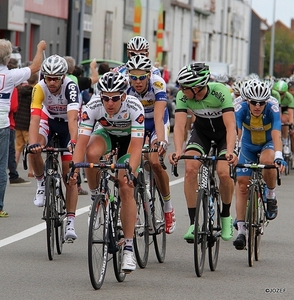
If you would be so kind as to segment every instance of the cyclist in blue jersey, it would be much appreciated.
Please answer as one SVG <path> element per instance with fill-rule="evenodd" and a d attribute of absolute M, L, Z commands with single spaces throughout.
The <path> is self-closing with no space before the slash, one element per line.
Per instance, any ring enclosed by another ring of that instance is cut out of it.
<path fill-rule="evenodd" d="M 141 102 L 144 108 L 145 116 L 145 133 L 150 131 L 151 147 L 153 147 L 158 142 L 160 146 L 159 147 L 158 152 L 150 153 L 149 158 L 150 164 L 155 175 L 156 183 L 163 197 L 164 202 L 165 222 L 165 229 L 166 233 L 171 234 L 175 230 L 176 224 L 175 213 L 171 201 L 169 183 L 169 178 L 167 173 L 160 164 L 159 159 L 159 155 L 162 156 L 166 153 L 168 141 L 169 127 L 169 120 L 167 104 L 166 84 L 162 77 L 153 74 L 151 75 L 152 64 L 148 57 L 142 55 L 138 55 L 131 58 L 126 65 L 129 75 L 130 86 L 127 91 L 127 95 L 132 95 L 138 98 Z"/>
<path fill-rule="evenodd" d="M 238 136 L 241 141 L 241 146 L 239 154 L 239 162 L 240 164 L 257 162 L 257 154 L 261 152 L 259 160 L 262 164 L 275 164 L 280 167 L 280 171 L 283 172 L 286 164 L 283 158 L 282 153 L 281 126 L 280 113 L 278 105 L 269 100 L 271 92 L 268 84 L 254 79 L 246 88 L 245 93 L 247 101 L 236 104 L 235 109 L 235 113 L 238 131 Z M 237 168 L 236 172 L 237 176 L 236 197 L 236 206 L 238 235 L 233 244 L 237 250 L 241 250 L 245 248 L 246 244 L 246 234 L 245 221 L 246 207 L 248 195 L 248 187 L 251 170 Z M 273 220 L 277 215 L 278 210 L 275 192 L 276 180 L 276 169 L 266 169 L 263 175 L 268 188 L 266 193 L 267 203 L 267 207 L 266 216 L 268 220 Z"/>

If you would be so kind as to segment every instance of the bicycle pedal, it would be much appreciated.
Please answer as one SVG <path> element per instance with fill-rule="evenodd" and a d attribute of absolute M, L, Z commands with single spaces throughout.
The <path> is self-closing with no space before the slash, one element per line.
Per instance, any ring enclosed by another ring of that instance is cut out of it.
<path fill-rule="evenodd" d="M 68 239 L 64 241 L 67 243 L 71 244 L 75 241 L 74 240 L 73 238 L 68 238 Z"/>
<path fill-rule="evenodd" d="M 187 239 L 186 242 L 190 244 L 194 244 L 194 239 Z"/>

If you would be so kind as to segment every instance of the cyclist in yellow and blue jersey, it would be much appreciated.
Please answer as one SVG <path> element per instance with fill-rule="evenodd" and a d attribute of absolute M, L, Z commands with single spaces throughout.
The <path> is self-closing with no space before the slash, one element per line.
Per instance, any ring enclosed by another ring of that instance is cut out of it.
<path fill-rule="evenodd" d="M 279 107 L 270 100 L 270 89 L 268 84 L 254 79 L 244 92 L 247 100 L 246 102 L 237 103 L 235 107 L 235 112 L 239 141 L 241 138 L 241 147 L 239 153 L 239 162 L 240 164 L 257 162 L 257 154 L 261 152 L 260 159 L 260 163 L 265 164 L 276 164 L 283 173 L 286 163 L 283 158 L 282 153 L 281 124 Z M 245 248 L 246 244 L 246 236 L 245 219 L 249 180 L 251 173 L 250 169 L 237 169 L 236 204 L 237 219 L 238 235 L 233 244 L 237 250 L 241 250 Z M 263 175 L 268 188 L 266 193 L 267 203 L 267 207 L 266 216 L 268 220 L 273 220 L 277 215 L 278 210 L 275 192 L 276 178 L 276 169 L 266 169 Z"/>

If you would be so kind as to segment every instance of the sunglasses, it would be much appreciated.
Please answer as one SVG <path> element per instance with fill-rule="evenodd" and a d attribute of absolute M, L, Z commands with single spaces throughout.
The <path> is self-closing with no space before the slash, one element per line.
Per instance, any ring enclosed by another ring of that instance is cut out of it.
<path fill-rule="evenodd" d="M 193 88 L 191 87 L 186 87 L 180 86 L 180 89 L 183 91 L 188 90 Z"/>
<path fill-rule="evenodd" d="M 266 104 L 266 101 L 259 101 L 249 100 L 249 103 L 253 105 L 254 106 L 258 106 L 256 105 L 263 106 Z"/>
<path fill-rule="evenodd" d="M 134 80 L 135 81 L 139 79 L 141 81 L 145 80 L 149 74 L 150 73 L 147 73 L 143 75 L 137 75 L 129 74 L 130 79 Z"/>
<path fill-rule="evenodd" d="M 141 55 L 146 56 L 147 54 L 147 52 L 137 52 L 129 51 L 130 56 L 132 57 L 137 55 Z"/>
<path fill-rule="evenodd" d="M 103 101 L 108 102 L 111 100 L 114 102 L 116 102 L 120 100 L 121 99 L 121 95 L 112 96 L 112 97 L 106 95 L 102 95 L 101 97 Z"/>
<path fill-rule="evenodd" d="M 53 81 L 56 82 L 61 80 L 62 78 L 62 76 L 49 76 L 45 75 L 44 77 L 46 81 L 51 82 L 49 81 Z"/>

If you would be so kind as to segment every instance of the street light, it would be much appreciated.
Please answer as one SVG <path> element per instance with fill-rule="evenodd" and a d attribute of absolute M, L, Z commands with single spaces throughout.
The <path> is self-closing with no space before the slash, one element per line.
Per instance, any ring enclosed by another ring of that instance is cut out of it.
<path fill-rule="evenodd" d="M 275 16 L 276 0 L 273 0 L 273 22 L 271 32 L 271 39 L 270 56 L 269 74 L 271 76 L 273 76 L 274 70 L 274 52 L 275 34 Z"/>

